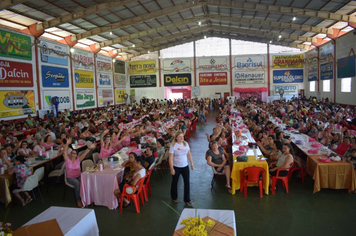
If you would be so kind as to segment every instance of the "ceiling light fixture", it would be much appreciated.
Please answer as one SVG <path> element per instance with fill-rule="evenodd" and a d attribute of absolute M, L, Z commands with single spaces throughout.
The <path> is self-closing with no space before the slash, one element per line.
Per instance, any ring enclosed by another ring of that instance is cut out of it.
<path fill-rule="evenodd" d="M 282 38 L 282 35 L 279 35 L 279 38 Z"/>
<path fill-rule="evenodd" d="M 135 44 L 133 44 L 132 47 L 135 47 Z"/>
<path fill-rule="evenodd" d="M 111 60 L 114 62 L 117 60 L 115 59 Z"/>
<path fill-rule="evenodd" d="M 271 41 L 268 43 L 272 43 L 272 39 Z"/>
<path fill-rule="evenodd" d="M 71 48 L 70 51 L 72 54 L 74 52 L 74 48 Z"/>
<path fill-rule="evenodd" d="M 147 51 L 148 55 L 150 52 L 151 51 Z"/>
<path fill-rule="evenodd" d="M 205 39 L 208 37 L 205 35 L 204 38 Z"/>
<path fill-rule="evenodd" d="M 199 27 L 201 24 L 200 20 L 198 23 Z"/>
<path fill-rule="evenodd" d="M 295 21 L 296 19 L 295 15 L 292 20 Z"/>

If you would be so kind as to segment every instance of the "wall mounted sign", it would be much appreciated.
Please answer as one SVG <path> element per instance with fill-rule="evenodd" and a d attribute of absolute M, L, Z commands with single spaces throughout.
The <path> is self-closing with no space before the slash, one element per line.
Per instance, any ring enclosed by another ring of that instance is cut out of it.
<path fill-rule="evenodd" d="M 163 69 L 164 71 L 179 72 L 188 72 L 192 71 L 191 64 L 191 59 L 186 58 L 184 59 L 167 59 L 163 60 Z"/>
<path fill-rule="evenodd" d="M 126 74 L 126 70 L 125 66 L 126 68 L 125 63 L 126 65 L 125 61 L 117 60 L 115 60 L 114 65 L 114 71 L 115 73 Z"/>
<path fill-rule="evenodd" d="M 277 55 L 273 56 L 272 63 L 273 61 L 273 68 L 303 68 L 303 54 L 299 54 L 295 55 Z"/>
<path fill-rule="evenodd" d="M 274 86 L 274 95 L 279 95 L 279 90 L 283 89 L 284 90 L 284 94 L 288 94 L 288 95 L 292 94 L 296 94 L 297 96 L 298 92 L 298 85 L 282 85 L 280 86 Z"/>
<path fill-rule="evenodd" d="M 68 69 L 64 68 L 55 67 L 42 65 L 41 69 L 42 71 L 42 86 L 45 87 L 69 87 L 69 76 Z"/>
<path fill-rule="evenodd" d="M 17 91 L 13 90 L 15 91 L 0 91 L 0 117 L 7 117 L 25 115 L 30 114 L 34 114 L 35 112 L 35 95 L 33 90 Z"/>
<path fill-rule="evenodd" d="M 337 60 L 337 77 L 339 78 L 343 78 L 354 77 L 355 75 L 355 56 L 353 55 L 349 57 L 347 57 L 341 58 Z"/>
<path fill-rule="evenodd" d="M 33 79 L 32 64 L 15 62 L 0 60 L 0 87 L 33 87 Z"/>
<path fill-rule="evenodd" d="M 73 67 L 77 69 L 92 70 L 93 70 L 94 66 L 94 58 L 93 53 L 88 51 L 76 49 L 75 48 L 73 54 L 72 52 L 73 63 Z"/>
<path fill-rule="evenodd" d="M 84 89 L 82 90 L 75 90 L 76 94 L 76 106 L 77 108 L 81 108 L 94 107 L 95 105 L 94 89 Z"/>
<path fill-rule="evenodd" d="M 132 88 L 149 87 L 156 87 L 157 85 L 156 79 L 156 75 L 138 75 L 136 76 L 130 76 L 130 87 Z"/>
<path fill-rule="evenodd" d="M 0 56 L 26 60 L 31 60 L 32 58 L 31 38 L 29 36 L 25 36 L 20 34 L 14 33 L 8 31 L 2 30 L 0 30 L 0 47 L 4 50 L 0 50 Z"/>
<path fill-rule="evenodd" d="M 129 62 L 129 73 L 130 75 L 141 74 L 151 74 L 156 73 L 156 61 L 154 60 L 151 60 L 147 61 L 139 61 Z"/>
<path fill-rule="evenodd" d="M 256 69 L 265 67 L 265 56 L 261 56 L 257 55 L 254 56 L 252 55 L 248 56 L 237 56 L 234 58 L 236 69 Z"/>
<path fill-rule="evenodd" d="M 198 69 L 201 71 L 208 71 L 213 70 L 211 71 L 222 70 L 227 70 L 228 64 L 228 58 L 226 57 L 213 57 L 209 58 L 198 58 L 198 65 L 199 63 Z"/>
<path fill-rule="evenodd" d="M 75 84 L 76 87 L 79 88 L 93 88 L 94 86 L 93 76 L 93 72 L 90 71 L 74 70 Z"/>
<path fill-rule="evenodd" d="M 235 84 L 263 84 L 265 81 L 265 72 L 263 71 L 251 71 L 241 72 L 240 71 L 235 73 Z"/>
<path fill-rule="evenodd" d="M 48 63 L 67 66 L 68 64 L 68 46 L 61 45 L 52 43 L 51 42 L 41 41 L 40 44 L 41 48 L 40 49 L 40 53 L 41 61 L 45 63 Z"/>
<path fill-rule="evenodd" d="M 114 102 L 114 100 L 113 91 L 109 89 L 99 89 L 98 91 L 99 105 L 104 106 L 102 105 L 107 105 L 108 103 L 113 104 Z"/>
<path fill-rule="evenodd" d="M 43 110 L 50 110 L 55 109 L 51 101 L 52 97 L 57 96 L 58 98 L 59 104 L 58 108 L 60 109 L 58 110 L 71 109 L 72 100 L 70 95 L 70 91 L 68 90 L 44 90 L 43 93 Z"/>
<path fill-rule="evenodd" d="M 334 72 L 333 62 L 329 62 L 331 63 L 325 63 L 320 65 L 320 79 L 322 80 L 326 80 L 333 79 L 334 75 L 333 70 Z"/>
<path fill-rule="evenodd" d="M 126 76 L 125 74 L 121 74 L 115 73 L 114 75 L 115 83 L 115 87 L 124 88 L 126 88 Z"/>
<path fill-rule="evenodd" d="M 190 86 L 191 84 L 191 75 L 190 73 L 187 73 L 183 74 L 165 74 L 164 77 L 164 86 Z"/>
<path fill-rule="evenodd" d="M 124 95 L 126 92 L 126 90 L 115 90 L 116 102 L 116 104 L 124 103 L 125 101 Z"/>
<path fill-rule="evenodd" d="M 199 73 L 199 85 L 226 85 L 227 83 L 227 72 L 208 72 L 204 73 Z"/>
<path fill-rule="evenodd" d="M 274 70 L 273 73 L 273 83 L 303 83 L 303 70 L 301 69 L 297 70 Z"/>

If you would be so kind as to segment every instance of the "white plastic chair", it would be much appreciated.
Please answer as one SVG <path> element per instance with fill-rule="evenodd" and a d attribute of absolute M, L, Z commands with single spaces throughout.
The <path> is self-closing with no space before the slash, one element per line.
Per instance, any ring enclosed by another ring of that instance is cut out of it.
<path fill-rule="evenodd" d="M 93 167 L 94 165 L 93 161 L 91 160 L 83 160 L 82 163 L 82 172 L 84 172 L 85 171 L 87 167 Z"/>
<path fill-rule="evenodd" d="M 13 190 L 13 193 L 20 193 L 23 198 L 24 198 L 23 192 L 30 191 L 31 191 L 34 199 L 36 199 L 33 190 L 34 188 L 38 187 L 38 176 L 36 175 L 31 175 L 26 179 L 22 188 L 21 189 L 17 189 Z M 26 210 L 28 210 L 26 200 L 24 201 Z M 42 195 L 41 198 L 42 200 Z M 43 200 L 42 201 L 43 203 Z"/>
<path fill-rule="evenodd" d="M 66 168 L 64 171 L 64 178 L 65 184 L 64 188 L 63 201 L 65 198 L 66 186 L 67 186 L 73 189 L 75 188 L 75 186 L 71 184 L 67 181 L 67 177 Z"/>
<path fill-rule="evenodd" d="M 61 169 L 51 171 L 48 176 L 48 178 L 55 177 L 59 177 L 63 175 L 65 171 L 65 164 L 64 162 L 61 168 Z"/>
<path fill-rule="evenodd" d="M 100 153 L 96 152 L 97 153 L 93 153 L 92 157 L 93 159 L 93 163 L 96 164 L 98 162 Z"/>
<path fill-rule="evenodd" d="M 39 183 L 44 177 L 44 167 L 39 167 L 41 168 L 36 169 L 33 175 L 37 176 L 38 180 Z M 44 202 L 41 194 L 39 186 L 37 186 L 39 194 L 40 194 L 41 199 L 42 203 Z"/>

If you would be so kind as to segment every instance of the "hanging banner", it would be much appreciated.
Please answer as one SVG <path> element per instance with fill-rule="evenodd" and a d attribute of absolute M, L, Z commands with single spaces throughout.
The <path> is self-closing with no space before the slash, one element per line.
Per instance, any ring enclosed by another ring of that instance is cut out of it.
<path fill-rule="evenodd" d="M 103 86 L 112 87 L 112 73 L 102 72 L 98 72 L 97 75 L 98 80 L 98 84 L 99 86 Z"/>
<path fill-rule="evenodd" d="M 353 55 L 348 58 L 348 57 L 341 58 L 337 60 L 337 77 L 339 78 L 343 78 L 354 77 L 355 75 L 355 56 Z"/>
<path fill-rule="evenodd" d="M 33 87 L 33 79 L 32 64 L 15 62 L 0 60 L 0 87 Z"/>
<path fill-rule="evenodd" d="M 114 100 L 113 91 L 109 89 L 105 90 L 107 89 L 99 89 L 98 91 L 99 105 L 102 106 L 109 104 L 107 103 L 113 104 L 114 102 Z"/>
<path fill-rule="evenodd" d="M 190 73 L 187 73 L 183 74 L 165 74 L 164 77 L 164 86 L 190 86 L 191 84 L 191 75 Z"/>
<path fill-rule="evenodd" d="M 115 73 L 126 74 L 125 61 L 117 60 L 115 60 L 114 65 L 114 71 Z"/>
<path fill-rule="evenodd" d="M 8 31 L 0 30 L 0 46 L 3 50 L 0 50 L 0 57 L 7 57 L 26 60 L 32 60 L 32 50 L 31 39 L 29 36 L 25 36 L 20 34 L 14 33 Z"/>
<path fill-rule="evenodd" d="M 334 75 L 333 74 L 334 69 L 333 64 L 333 62 L 329 62 L 331 63 L 325 63 L 320 65 L 320 79 L 322 80 L 326 80 L 333 79 Z"/>
<path fill-rule="evenodd" d="M 199 73 L 199 85 L 226 85 L 227 83 L 227 72 L 213 72 L 209 73 Z"/>
<path fill-rule="evenodd" d="M 44 66 L 43 64 L 41 68 L 42 70 L 42 86 L 45 87 L 69 87 L 69 76 L 68 69 L 66 68 L 61 68 L 49 66 Z"/>
<path fill-rule="evenodd" d="M 94 89 L 84 89 L 82 90 L 76 90 L 76 107 L 79 108 L 84 108 L 91 107 L 95 106 L 94 91 Z"/>
<path fill-rule="evenodd" d="M 34 114 L 35 112 L 35 95 L 33 90 L 27 90 L 23 91 L 0 91 L 0 117 L 7 117 L 25 115 L 30 114 Z"/>
<path fill-rule="evenodd" d="M 279 95 L 279 90 L 283 89 L 284 90 L 284 94 L 293 95 L 293 94 L 297 95 L 298 93 L 298 85 L 284 85 L 280 86 L 272 86 L 274 87 L 273 91 L 274 89 L 274 95 Z"/>
<path fill-rule="evenodd" d="M 163 71 L 168 72 L 188 72 L 192 71 L 191 60 L 186 58 L 187 59 L 167 59 L 163 60 Z"/>
<path fill-rule="evenodd" d="M 207 58 L 203 57 L 205 58 L 198 58 L 198 70 L 203 71 L 209 71 L 211 70 L 216 71 L 227 70 L 228 66 L 228 58 L 226 57 L 215 57 Z"/>
<path fill-rule="evenodd" d="M 234 59 L 235 64 L 234 62 L 235 68 L 233 69 L 239 69 L 237 70 L 244 69 L 261 69 L 265 67 L 265 56 L 256 55 L 252 55 L 250 56 L 236 56 Z"/>
<path fill-rule="evenodd" d="M 303 70 L 301 69 L 297 70 L 274 70 L 273 73 L 273 83 L 303 83 Z"/>
<path fill-rule="evenodd" d="M 332 43 L 327 43 L 325 44 L 324 44 L 319 47 L 320 59 L 320 63 L 322 64 L 326 62 L 333 62 L 334 50 L 334 44 Z"/>
<path fill-rule="evenodd" d="M 52 103 L 52 97 L 57 96 L 58 98 L 59 103 L 58 108 L 59 110 L 70 109 L 71 109 L 72 100 L 70 94 L 71 93 L 67 90 L 44 90 L 43 93 L 43 103 L 42 101 L 43 106 L 42 110 L 53 110 L 56 108 L 55 107 Z"/>
<path fill-rule="evenodd" d="M 126 88 L 126 75 L 124 74 L 118 74 L 116 73 L 114 74 L 115 78 L 115 87 L 122 88 Z"/>
<path fill-rule="evenodd" d="M 303 54 L 300 54 L 296 55 L 277 55 L 273 56 L 273 68 L 303 68 Z"/>
<path fill-rule="evenodd" d="M 98 72 L 101 71 L 112 72 L 112 59 L 109 57 L 104 56 L 99 54 L 97 54 L 96 59 L 96 69 Z"/>
<path fill-rule="evenodd" d="M 308 81 L 316 81 L 317 79 L 317 64 L 312 64 L 308 65 Z"/>
<path fill-rule="evenodd" d="M 92 88 L 94 87 L 93 78 L 93 72 L 90 71 L 74 70 L 75 83 L 75 87 L 80 88 Z"/>
<path fill-rule="evenodd" d="M 151 60 L 147 61 L 139 61 L 129 62 L 129 73 L 130 75 L 141 74 L 152 74 L 156 73 L 156 61 L 154 60 Z"/>
<path fill-rule="evenodd" d="M 236 72 L 235 75 L 235 84 L 263 84 L 265 81 L 265 72 L 263 71 L 258 71 L 250 72 L 252 71 L 247 71 L 245 72 Z"/>
<path fill-rule="evenodd" d="M 89 70 L 93 70 L 94 66 L 94 60 L 93 53 L 88 51 L 75 49 L 74 50 L 73 54 L 72 52 L 73 63 L 73 67 L 79 69 Z"/>
<path fill-rule="evenodd" d="M 50 42 L 41 41 L 40 44 L 40 53 L 41 61 L 45 63 L 48 63 L 67 66 L 68 64 L 68 57 L 67 55 L 69 54 L 68 50 L 68 46 L 50 43 Z"/>
<path fill-rule="evenodd" d="M 116 104 L 125 103 L 125 100 L 124 95 L 126 92 L 126 90 L 115 90 L 116 102 Z"/>
<path fill-rule="evenodd" d="M 157 85 L 156 79 L 156 75 L 139 75 L 137 76 L 130 76 L 130 87 L 132 88 L 149 87 L 156 87 Z"/>

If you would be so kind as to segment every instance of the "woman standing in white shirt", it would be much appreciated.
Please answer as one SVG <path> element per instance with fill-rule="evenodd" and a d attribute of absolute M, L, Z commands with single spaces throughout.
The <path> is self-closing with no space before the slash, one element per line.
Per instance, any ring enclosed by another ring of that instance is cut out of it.
<path fill-rule="evenodd" d="M 177 197 L 178 199 L 177 187 L 179 176 L 182 175 L 184 182 L 184 202 L 190 205 L 193 205 L 193 203 L 190 199 L 190 184 L 188 159 L 191 164 L 191 169 L 194 170 L 194 165 L 192 157 L 188 143 L 184 141 L 184 134 L 181 132 L 177 132 L 171 145 L 169 151 L 169 161 L 170 171 L 172 176 L 171 193 L 171 197 L 173 202 L 178 202 Z"/>

